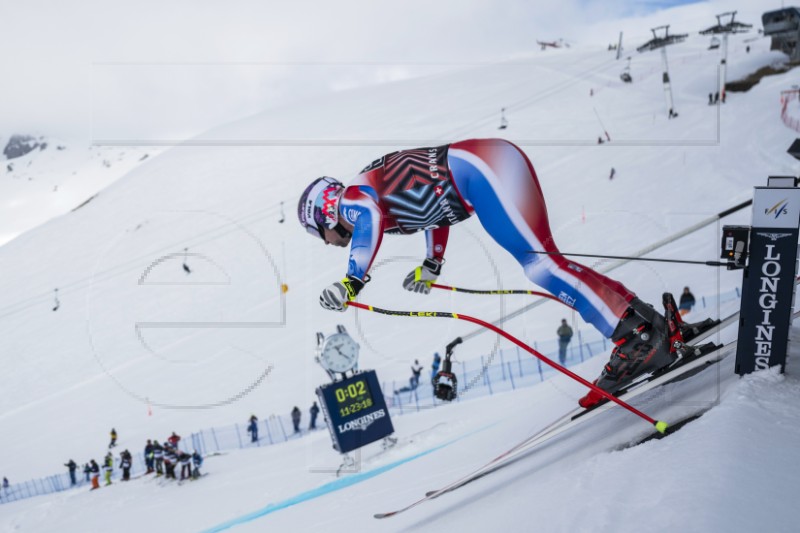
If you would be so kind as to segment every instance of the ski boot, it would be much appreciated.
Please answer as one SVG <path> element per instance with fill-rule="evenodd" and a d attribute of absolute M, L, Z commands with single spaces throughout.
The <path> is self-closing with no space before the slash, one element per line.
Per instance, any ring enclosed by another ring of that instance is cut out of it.
<path fill-rule="evenodd" d="M 611 337 L 612 342 L 616 345 L 607 364 L 594 384 L 606 391 L 613 394 L 631 384 L 635 379 L 644 374 L 651 374 L 675 364 L 683 357 L 685 345 L 681 330 L 681 321 L 672 295 L 666 292 L 663 297 L 665 312 L 663 316 L 655 311 L 653 307 L 637 298 L 632 300 Z M 604 397 L 593 390 L 578 401 L 583 408 L 593 407 Z"/>

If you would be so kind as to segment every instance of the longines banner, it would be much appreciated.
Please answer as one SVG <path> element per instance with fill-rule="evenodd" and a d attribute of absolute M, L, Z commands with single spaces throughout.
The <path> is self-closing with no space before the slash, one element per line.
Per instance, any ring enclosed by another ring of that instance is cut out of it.
<path fill-rule="evenodd" d="M 743 290 L 736 359 L 736 372 L 740 375 L 778 365 L 784 370 L 795 286 L 794 281 L 797 269 L 798 231 L 800 224 L 800 188 L 774 188 L 756 187 L 753 208 L 753 221 L 750 239 L 750 262 L 744 274 Z"/>

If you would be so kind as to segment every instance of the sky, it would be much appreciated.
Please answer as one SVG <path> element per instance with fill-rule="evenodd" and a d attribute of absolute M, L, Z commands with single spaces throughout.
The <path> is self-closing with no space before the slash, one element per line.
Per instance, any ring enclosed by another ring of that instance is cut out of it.
<path fill-rule="evenodd" d="M 681 4 L 697 3 L 684 0 L 568 0 L 556 3 L 546 0 L 457 1 L 453 0 L 391 2 L 360 0 L 282 2 L 276 1 L 235 0 L 228 2 L 179 0 L 168 2 L 149 0 L 134 2 L 36 0 L 0 3 L 0 20 L 9 21 L 0 33 L 0 49 L 10 51 L 0 56 L 0 71 L 13 83 L 4 83 L 0 93 L 0 137 L 23 132 L 96 142 L 185 139 L 228 120 L 249 116 L 264 109 L 327 92 L 460 68 L 473 64 L 517 57 L 536 51 L 535 41 L 564 39 L 575 45 L 608 45 L 624 27 L 633 41 L 648 39 L 650 27 L 681 19 Z M 708 16 L 686 22 L 698 30 L 712 23 L 714 13 L 735 9 L 759 14 L 763 9 L 743 0 L 698 2 L 707 6 Z"/>

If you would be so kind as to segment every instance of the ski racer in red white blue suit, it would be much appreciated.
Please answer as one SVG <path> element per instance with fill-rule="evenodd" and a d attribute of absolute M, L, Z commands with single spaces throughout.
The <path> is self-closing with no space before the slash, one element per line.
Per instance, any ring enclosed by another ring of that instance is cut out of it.
<path fill-rule="evenodd" d="M 407 290 L 427 294 L 443 267 L 450 227 L 475 214 L 488 234 L 519 262 L 528 278 L 577 311 L 581 317 L 618 345 L 596 384 L 610 393 L 618 390 L 640 374 L 671 364 L 674 358 L 666 344 L 664 318 L 620 283 L 559 255 L 549 225 L 546 206 L 534 168 L 524 152 L 512 143 L 501 139 L 473 139 L 440 146 L 398 151 L 379 158 L 365 168 L 346 186 L 333 178 L 317 178 L 304 192 L 298 205 L 298 218 L 308 232 L 330 244 L 351 248 L 346 277 L 325 289 L 319 301 L 325 309 L 344 311 L 346 301 L 355 299 L 365 284 L 385 233 L 410 234 L 425 230 L 427 248 L 425 261 L 405 278 L 403 285 Z M 586 407 L 600 400 L 598 396 L 581 400 Z M 531 251 L 542 251 L 550 254 L 538 254 Z"/>

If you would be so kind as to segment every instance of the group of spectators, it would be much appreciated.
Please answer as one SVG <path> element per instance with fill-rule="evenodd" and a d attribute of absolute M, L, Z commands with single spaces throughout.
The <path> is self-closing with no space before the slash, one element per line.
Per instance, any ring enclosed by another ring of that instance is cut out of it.
<path fill-rule="evenodd" d="M 148 439 L 144 448 L 144 457 L 146 470 L 144 476 L 155 473 L 156 477 L 163 476 L 167 479 L 182 480 L 195 479 L 201 476 L 200 469 L 203 462 L 203 456 L 195 450 L 190 453 L 180 450 L 178 446 L 181 437 L 174 432 L 161 443 L 156 440 Z M 100 475 L 102 471 L 106 487 L 112 484 L 111 480 L 115 464 L 114 456 L 110 450 L 117 446 L 118 435 L 114 427 L 110 432 L 109 451 L 102 461 L 102 466 L 94 458 L 84 464 L 82 470 L 86 481 L 91 483 L 91 491 L 100 488 Z M 126 449 L 119 454 L 117 465 L 122 472 L 122 481 L 129 481 L 133 458 L 130 451 Z M 251 415 L 247 428 L 253 443 L 258 442 L 258 417 Z M 71 458 L 64 466 L 68 469 L 71 485 L 77 485 L 77 473 L 80 466 Z M 316 401 L 309 410 L 310 416 L 309 430 L 315 430 L 320 409 Z M 301 433 L 300 425 L 302 413 L 296 405 L 291 413 L 295 433 Z M 9 481 L 3 477 L 3 488 L 8 488 Z M 175 472 L 180 465 L 180 479 Z"/>
<path fill-rule="evenodd" d="M 256 443 L 259 439 L 258 417 L 254 414 L 248 419 L 247 431 L 250 435 L 251 439 L 251 443 Z M 300 426 L 302 418 L 302 412 L 298 406 L 294 406 L 291 412 L 291 417 L 293 425 L 294 434 L 302 433 Z M 309 410 L 310 417 L 309 430 L 316 430 L 316 421 L 320 411 L 320 409 L 315 400 Z"/>
<path fill-rule="evenodd" d="M 144 449 L 144 455 L 146 470 L 145 475 L 155 473 L 156 477 L 163 476 L 167 479 L 177 479 L 176 469 L 179 465 L 181 469 L 180 480 L 195 479 L 201 476 L 200 469 L 204 459 L 196 450 L 191 453 L 184 452 L 177 447 L 181 437 L 174 432 L 161 444 L 156 440 L 148 439 Z M 117 436 L 116 430 L 112 428 L 110 435 L 109 451 L 102 460 L 102 467 L 94 458 L 84 464 L 82 470 L 86 481 L 91 483 L 91 490 L 100 489 L 100 475 L 102 470 L 105 486 L 111 485 L 113 472 L 115 465 L 115 458 L 110 449 L 116 446 Z M 119 455 L 116 466 L 122 471 L 122 481 L 129 481 L 133 460 L 131 452 L 125 448 Z M 71 458 L 64 466 L 68 468 L 71 486 L 77 485 L 77 478 L 78 464 Z"/>

